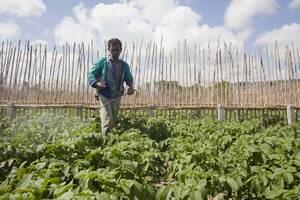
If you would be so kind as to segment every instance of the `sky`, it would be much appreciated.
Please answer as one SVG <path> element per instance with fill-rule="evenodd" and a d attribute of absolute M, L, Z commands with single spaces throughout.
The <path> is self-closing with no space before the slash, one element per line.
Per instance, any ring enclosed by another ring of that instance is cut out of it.
<path fill-rule="evenodd" d="M 89 42 L 93 40 L 99 44 L 113 37 L 118 37 L 123 41 L 133 42 L 142 39 L 148 41 L 158 41 L 162 38 L 166 47 L 172 49 L 178 42 L 186 39 L 190 42 L 205 46 L 208 42 L 227 41 L 241 48 L 245 43 L 248 48 L 253 48 L 268 44 L 272 44 L 276 41 L 280 44 L 292 44 L 300 48 L 300 0 L 150 0 L 85 0 L 80 1 L 76 0 L 0 0 L 0 40 L 9 40 L 13 41 L 24 40 L 45 43 L 49 45 L 60 44 L 67 42 Z"/>

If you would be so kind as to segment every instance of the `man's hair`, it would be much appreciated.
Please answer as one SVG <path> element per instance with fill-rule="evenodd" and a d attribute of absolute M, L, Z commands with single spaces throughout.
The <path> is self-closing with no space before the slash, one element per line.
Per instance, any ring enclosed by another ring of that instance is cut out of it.
<path fill-rule="evenodd" d="M 122 44 L 120 40 L 117 38 L 113 38 L 109 40 L 108 43 L 108 48 L 109 48 L 113 45 L 119 45 L 120 47 L 121 48 L 122 48 Z"/>

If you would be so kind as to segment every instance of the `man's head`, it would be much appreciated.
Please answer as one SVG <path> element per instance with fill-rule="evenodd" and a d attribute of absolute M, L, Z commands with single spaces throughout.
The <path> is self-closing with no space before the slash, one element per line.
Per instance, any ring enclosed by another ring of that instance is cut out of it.
<path fill-rule="evenodd" d="M 122 44 L 120 40 L 116 38 L 113 38 L 108 41 L 108 50 L 110 54 L 112 59 L 115 60 L 117 60 L 119 57 L 122 50 Z"/>

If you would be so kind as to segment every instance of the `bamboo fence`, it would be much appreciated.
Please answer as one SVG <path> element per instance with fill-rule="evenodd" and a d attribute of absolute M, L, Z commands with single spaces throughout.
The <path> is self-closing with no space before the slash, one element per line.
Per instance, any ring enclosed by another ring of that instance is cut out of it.
<path fill-rule="evenodd" d="M 231 43 L 219 42 L 214 47 L 211 43 L 206 47 L 195 44 L 191 45 L 186 40 L 179 42 L 173 50 L 166 50 L 162 40 L 158 43 L 151 41 L 147 43 L 142 41 L 124 45 L 121 57 L 129 63 L 134 77 L 135 88 L 139 91 L 133 96 L 123 96 L 122 107 L 141 107 L 150 105 L 169 108 L 193 107 L 191 108 L 216 106 L 220 104 L 229 107 L 280 107 L 289 105 L 300 106 L 299 89 L 300 58 L 299 49 L 291 43 L 283 47 L 277 43 L 251 52 L 235 47 Z M 41 44 L 32 44 L 28 41 L 15 43 L 10 41 L 1 41 L 0 46 L 0 104 L 41 105 L 74 105 L 95 106 L 99 104 L 94 98 L 96 91 L 88 85 L 87 75 L 89 70 L 97 60 L 106 55 L 106 49 L 95 46 L 93 41 L 89 44 L 80 43 L 66 44 L 59 46 L 55 45 L 51 48 Z"/>

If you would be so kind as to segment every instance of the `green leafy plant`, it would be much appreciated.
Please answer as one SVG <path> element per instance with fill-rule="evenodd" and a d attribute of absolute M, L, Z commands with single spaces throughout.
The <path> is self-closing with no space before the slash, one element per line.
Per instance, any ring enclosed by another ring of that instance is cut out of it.
<path fill-rule="evenodd" d="M 101 137 L 98 120 L 92 120 L 82 121 L 75 117 L 45 113 L 19 118 L 11 122 L 3 121 L 0 143 L 0 199 L 103 199 L 210 199 L 299 199 L 300 187 L 300 123 L 291 126 L 275 123 L 265 126 L 263 121 L 255 119 L 238 122 L 231 121 L 223 122 L 216 121 L 210 118 L 196 119 L 183 119 L 171 120 L 163 117 L 155 118 L 150 118 L 146 115 L 140 116 L 125 115 L 121 116 L 118 124 L 106 138 Z"/>

